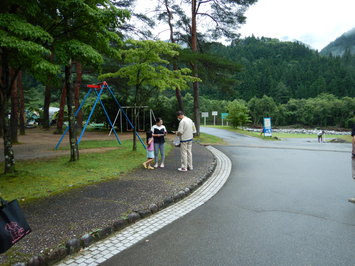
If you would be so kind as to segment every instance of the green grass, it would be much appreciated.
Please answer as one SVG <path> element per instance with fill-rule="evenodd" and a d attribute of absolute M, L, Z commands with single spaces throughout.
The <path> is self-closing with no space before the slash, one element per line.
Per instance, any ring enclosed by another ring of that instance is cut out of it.
<path fill-rule="evenodd" d="M 273 139 L 274 135 L 270 138 L 271 137 L 265 137 L 260 135 L 260 133 L 256 132 L 252 132 L 240 129 L 241 128 L 234 128 L 230 126 L 207 126 L 209 127 L 221 129 L 228 130 L 233 132 L 237 132 L 237 133 L 254 137 L 266 140 L 276 140 L 274 137 Z"/>
<path fill-rule="evenodd" d="M 10 175 L 0 175 L 0 195 L 7 200 L 11 200 L 16 198 L 26 203 L 36 199 L 47 197 L 56 194 L 75 188 L 111 179 L 120 178 L 134 169 L 140 166 L 146 160 L 146 152 L 138 142 L 137 147 L 137 152 L 132 152 L 132 141 L 125 141 L 121 146 L 116 149 L 100 153 L 94 153 L 80 154 L 80 160 L 75 162 L 68 162 L 69 155 L 60 157 L 53 159 L 47 159 L 24 161 L 20 161 L 16 163 L 16 174 Z M 83 143 L 83 147 L 98 148 L 104 143 L 106 147 L 117 146 L 117 141 L 112 141 L 109 143 L 105 141 L 87 141 Z M 167 155 L 171 149 L 171 145 L 165 145 Z M 3 173 L 3 164 L 0 170 Z"/>
<path fill-rule="evenodd" d="M 223 139 L 216 136 L 215 136 L 208 134 L 204 133 L 200 133 L 200 136 L 196 137 L 195 138 L 196 141 L 200 142 L 200 144 L 207 145 L 224 145 L 225 143 Z"/>
<path fill-rule="evenodd" d="M 123 146 L 116 141 L 118 140 L 90 140 L 88 141 L 81 141 L 79 145 L 79 150 L 83 149 L 102 148 L 113 147 L 117 147 L 119 148 Z M 59 150 L 69 150 L 70 147 L 67 144 L 66 146 L 60 147 Z M 139 146 L 141 145 L 138 139 L 137 140 L 137 146 Z M 124 147 L 126 145 L 124 145 L 126 141 L 122 141 Z M 132 147 L 132 142 L 130 144 Z"/>

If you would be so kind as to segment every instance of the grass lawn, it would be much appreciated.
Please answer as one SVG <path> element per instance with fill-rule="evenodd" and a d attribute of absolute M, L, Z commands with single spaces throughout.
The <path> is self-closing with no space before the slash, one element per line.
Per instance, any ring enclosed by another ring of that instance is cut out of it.
<path fill-rule="evenodd" d="M 276 140 L 273 138 L 261 136 L 260 137 L 260 133 L 254 132 L 250 132 L 245 130 L 239 129 L 241 128 L 236 129 L 232 127 L 228 126 L 207 126 L 214 128 L 223 129 L 235 132 L 246 135 L 260 138 L 266 140 Z M 272 133 L 272 137 L 277 137 L 278 139 L 287 138 L 317 138 L 317 136 L 315 135 L 302 134 L 290 133 Z M 351 136 L 349 135 L 325 135 L 326 139 L 327 138 L 337 139 L 335 138 L 346 140 L 347 142 L 351 142 Z"/>
<path fill-rule="evenodd" d="M 223 139 L 219 138 L 219 137 L 204 133 L 200 133 L 200 135 L 199 137 L 195 137 L 194 140 L 197 140 L 195 141 L 199 142 L 204 145 L 221 145 L 226 144 Z"/>
<path fill-rule="evenodd" d="M 125 141 L 122 145 L 118 145 L 116 140 L 112 141 L 84 141 L 80 143 L 80 149 L 108 147 L 117 147 L 117 149 L 104 152 L 80 154 L 80 160 L 75 162 L 68 162 L 68 155 L 52 159 L 22 161 L 16 162 L 16 174 L 12 175 L 0 175 L 0 196 L 7 200 L 11 200 L 16 198 L 26 203 L 33 200 L 42 198 L 69 190 L 78 187 L 111 179 L 118 178 L 123 175 L 142 165 L 146 158 L 146 152 L 138 141 L 136 153 L 132 151 L 132 141 Z M 172 150 L 172 145 L 165 145 L 167 155 Z M 3 172 L 3 165 L 1 165 L 0 172 Z"/>

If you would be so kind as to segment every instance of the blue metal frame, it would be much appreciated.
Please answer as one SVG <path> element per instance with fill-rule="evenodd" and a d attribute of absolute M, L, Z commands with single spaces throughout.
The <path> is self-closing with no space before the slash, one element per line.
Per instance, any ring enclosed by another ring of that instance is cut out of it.
<path fill-rule="evenodd" d="M 91 87 L 87 94 L 85 96 L 82 102 L 77 110 L 74 115 L 76 117 L 87 99 L 90 94 L 91 94 L 92 90 L 94 90 L 97 96 L 97 97 L 91 110 L 88 119 L 87 119 L 83 129 L 77 141 L 77 144 L 79 144 L 89 123 L 97 104 L 100 100 L 100 103 L 109 122 L 113 130 L 117 140 L 119 144 L 122 144 L 115 130 L 104 105 L 102 101 L 101 100 L 101 96 L 104 90 L 104 89 L 108 89 L 109 92 L 113 98 L 115 102 L 121 111 L 124 115 L 134 131 L 135 129 L 133 125 L 116 98 L 112 90 L 105 81 L 100 86 L 100 92 L 97 92 L 96 88 Z M 63 133 L 56 146 L 55 145 L 55 150 L 57 150 L 64 137 L 68 131 L 69 130 L 69 126 L 68 126 Z M 135 131 L 136 135 L 140 141 L 145 150 L 146 146 L 143 141 L 139 135 L 137 131 Z"/>

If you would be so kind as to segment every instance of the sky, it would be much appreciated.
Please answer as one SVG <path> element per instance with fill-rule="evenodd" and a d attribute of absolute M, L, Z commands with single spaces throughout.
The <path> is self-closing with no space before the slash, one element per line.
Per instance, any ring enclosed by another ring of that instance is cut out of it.
<path fill-rule="evenodd" d="M 276 38 L 282 40 L 297 40 L 306 44 L 319 51 L 344 33 L 355 27 L 355 0 L 262 0 L 258 0 L 257 3 L 250 7 L 245 14 L 247 18 L 247 22 L 241 27 L 239 31 L 243 37 L 251 36 Z M 152 8 L 152 4 L 156 1 L 148 0 L 138 0 L 140 12 L 146 11 Z M 168 32 L 165 37 L 163 33 L 161 38 L 168 38 Z"/>
<path fill-rule="evenodd" d="M 245 37 L 253 34 L 257 37 L 268 37 L 277 38 L 281 40 L 297 40 L 309 45 L 314 49 L 320 50 L 340 36 L 355 27 L 355 18 L 354 14 L 355 8 L 355 0 L 258 0 L 258 2 L 248 9 L 245 14 L 247 18 L 247 22 L 241 27 L 239 32 Z"/>

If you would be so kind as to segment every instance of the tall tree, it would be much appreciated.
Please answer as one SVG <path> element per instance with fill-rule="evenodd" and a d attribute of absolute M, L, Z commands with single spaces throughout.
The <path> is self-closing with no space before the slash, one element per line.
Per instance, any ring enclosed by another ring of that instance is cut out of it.
<path fill-rule="evenodd" d="M 52 37 L 42 28 L 29 22 L 31 18 L 39 11 L 37 2 L 33 1 L 9 1 L 0 2 L 0 55 L 1 67 L 0 100 L 0 118 L 2 121 L 3 128 L 5 167 L 5 173 L 10 173 L 15 171 L 15 162 L 11 139 L 9 119 L 8 120 L 9 102 L 12 87 L 20 70 L 24 69 L 28 69 L 29 71 L 46 73 L 50 72 L 54 73 L 58 73 L 58 68 L 47 61 L 45 57 L 50 53 L 44 46 L 44 44 L 52 41 Z M 13 75 L 10 75 L 10 67 L 14 70 Z"/>
<path fill-rule="evenodd" d="M 184 8 L 175 1 L 172 0 L 165 3 L 165 7 L 168 3 L 176 11 L 175 13 L 178 18 L 175 21 L 176 30 L 174 32 L 176 39 L 189 45 L 190 49 L 195 53 L 200 52 L 198 46 L 199 40 L 201 43 L 203 39 L 210 39 L 214 40 L 220 38 L 224 38 L 232 40 L 238 37 L 237 31 L 240 25 L 245 23 L 246 18 L 244 14 L 246 10 L 250 5 L 254 4 L 257 0 L 246 0 L 242 1 L 238 0 L 228 0 L 224 1 L 212 0 L 185 0 L 181 2 L 191 6 L 190 7 L 191 12 L 189 16 L 184 12 Z M 197 134 L 199 134 L 200 119 L 199 100 L 199 86 L 198 82 L 193 82 L 194 106 L 194 118 L 197 129 Z M 198 66 L 192 61 L 191 66 L 194 76 L 198 78 Z M 172 25 L 171 20 L 169 22 L 169 28 Z"/>
<path fill-rule="evenodd" d="M 191 71 L 186 68 L 175 70 L 169 69 L 170 65 L 168 60 L 178 56 L 179 45 L 160 41 L 144 41 L 128 40 L 124 49 L 120 52 L 123 59 L 123 65 L 117 72 L 104 74 L 100 77 L 101 79 L 119 77 L 127 79 L 127 84 L 133 91 L 133 106 L 139 106 L 150 99 L 155 92 L 174 88 L 178 88 L 179 90 L 187 88 L 190 82 L 199 80 L 189 75 Z M 136 140 L 137 116 L 135 113 L 134 118 L 134 125 L 135 129 L 133 133 L 133 150 L 136 150 Z"/>
<path fill-rule="evenodd" d="M 18 83 L 17 83 L 19 98 L 19 121 L 20 131 L 20 135 L 25 135 L 25 106 L 24 91 L 22 79 L 22 72 L 23 71 L 19 72 L 17 79 Z"/>
<path fill-rule="evenodd" d="M 83 73 L 82 64 L 78 61 L 76 62 L 75 63 L 75 68 L 76 76 L 75 81 L 74 96 L 75 108 L 78 109 L 80 104 L 80 89 L 82 85 L 82 77 Z M 80 110 L 77 116 L 77 123 L 79 128 L 82 128 L 83 117 L 83 113 L 82 110 Z"/>
<path fill-rule="evenodd" d="M 112 57 L 118 57 L 118 52 L 116 48 L 122 43 L 119 35 L 114 31 L 129 15 L 128 11 L 118 9 L 108 0 L 98 0 L 94 1 L 82 0 L 73 0 L 61 1 L 49 2 L 45 7 L 48 14 L 51 14 L 51 25 L 49 25 L 49 30 L 52 34 L 55 40 L 51 47 L 56 57 L 58 63 L 64 66 L 64 86 L 66 90 L 66 95 L 69 125 L 70 161 L 75 161 L 79 159 L 79 153 L 76 134 L 76 126 L 74 114 L 74 92 L 71 66 L 73 61 L 78 61 L 86 63 L 99 68 L 103 61 L 102 53 L 106 54 Z"/>
<path fill-rule="evenodd" d="M 18 90 L 18 86 L 17 88 L 18 83 L 17 76 L 12 85 L 11 94 L 11 109 L 10 124 L 11 138 L 11 142 L 14 143 L 18 143 L 18 124 L 19 120 L 18 111 L 19 107 Z"/>

